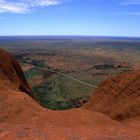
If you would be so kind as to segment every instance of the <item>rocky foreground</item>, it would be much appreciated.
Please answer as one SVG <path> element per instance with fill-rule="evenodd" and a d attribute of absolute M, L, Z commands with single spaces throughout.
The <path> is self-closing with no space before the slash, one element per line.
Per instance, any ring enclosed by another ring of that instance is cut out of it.
<path fill-rule="evenodd" d="M 112 78 L 101 85 L 87 105 L 80 109 L 74 109 L 66 111 L 52 111 L 44 108 L 39 105 L 35 100 L 32 92 L 17 61 L 8 53 L 0 49 L 0 140 L 139 140 L 140 138 L 140 113 L 139 115 L 140 104 L 139 100 L 140 96 L 140 84 L 136 81 L 140 81 L 140 71 L 135 72 L 131 72 L 128 74 L 126 74 L 128 78 L 124 79 L 125 76 L 121 76 Z M 128 92 L 132 85 L 134 91 Z M 128 80 L 131 81 L 128 85 Z M 115 85 L 113 84 L 115 79 Z M 122 117 L 118 117 L 119 114 Z"/>

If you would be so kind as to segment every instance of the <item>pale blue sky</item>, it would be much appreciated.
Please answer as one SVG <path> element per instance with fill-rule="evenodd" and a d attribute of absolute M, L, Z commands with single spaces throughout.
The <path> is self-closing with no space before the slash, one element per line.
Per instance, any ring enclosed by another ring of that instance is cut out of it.
<path fill-rule="evenodd" d="M 0 0 L 0 35 L 82 35 L 103 36 L 140 36 L 140 0 Z"/>

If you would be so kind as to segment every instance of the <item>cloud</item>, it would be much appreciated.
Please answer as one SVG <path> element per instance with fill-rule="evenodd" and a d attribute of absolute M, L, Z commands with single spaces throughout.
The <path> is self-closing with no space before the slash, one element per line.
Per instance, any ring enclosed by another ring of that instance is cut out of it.
<path fill-rule="evenodd" d="M 30 2 L 32 6 L 47 6 L 56 5 L 60 4 L 60 1 L 56 0 L 31 0 Z"/>
<path fill-rule="evenodd" d="M 56 5 L 60 4 L 60 1 L 58 0 L 16 0 L 16 3 L 15 0 L 10 0 L 12 1 L 6 0 L 0 0 L 0 13 L 25 13 L 29 11 L 31 11 L 32 8 L 39 7 L 44 7 L 49 6 Z"/>
<path fill-rule="evenodd" d="M 3 12 L 7 12 L 12 13 L 10 12 L 15 13 L 23 13 L 28 11 L 29 9 L 28 10 L 28 5 L 27 5 L 23 3 L 12 2 L 8 2 L 4 0 L 0 0 L 0 12 L 2 13 Z"/>
<path fill-rule="evenodd" d="M 120 5 L 140 5 L 140 0 L 130 0 L 132 1 L 128 1 L 120 3 Z"/>

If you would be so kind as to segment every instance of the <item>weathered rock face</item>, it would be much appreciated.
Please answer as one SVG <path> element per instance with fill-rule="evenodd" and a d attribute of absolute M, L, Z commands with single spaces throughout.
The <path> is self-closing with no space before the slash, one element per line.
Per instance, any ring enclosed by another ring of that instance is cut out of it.
<path fill-rule="evenodd" d="M 82 107 L 89 110 L 90 110 L 104 113 L 114 119 L 119 120 L 123 120 L 134 117 L 139 117 L 140 115 L 140 70 L 138 70 L 134 72 L 130 72 L 126 74 L 123 74 L 119 76 L 113 77 L 109 79 L 103 83 L 101 85 L 96 91 L 93 95 L 91 99 L 87 104 Z"/>
<path fill-rule="evenodd" d="M 0 50 L 0 75 L 3 75 L 3 77 L 7 78 L 16 88 L 22 91 L 27 93 L 31 96 L 33 97 L 32 91 L 28 84 L 26 80 L 23 72 L 17 61 L 8 53 L 1 49 Z"/>
<path fill-rule="evenodd" d="M 15 59 L 9 54 L 1 50 L 0 51 L 0 110 L 0 140 L 82 140 L 80 139 L 87 140 L 109 140 L 107 139 L 115 140 L 119 139 L 140 140 L 140 121 L 136 120 L 125 122 L 127 125 L 121 123 L 116 121 L 101 113 L 97 113 L 95 112 L 82 109 L 75 109 L 67 111 L 51 111 L 41 107 L 33 98 L 29 97 L 33 95 L 25 79 L 22 71 L 19 65 Z M 29 94 L 25 94 L 25 92 Z"/>

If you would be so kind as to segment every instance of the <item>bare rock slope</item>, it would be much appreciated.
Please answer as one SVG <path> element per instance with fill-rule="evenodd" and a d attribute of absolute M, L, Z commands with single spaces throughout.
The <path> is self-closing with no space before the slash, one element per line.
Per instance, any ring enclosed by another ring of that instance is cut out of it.
<path fill-rule="evenodd" d="M 17 61 L 8 53 L 0 49 L 0 140 L 82 140 L 80 139 L 87 140 L 100 140 L 98 139 L 105 140 L 109 139 L 113 140 L 120 139 L 140 140 L 140 125 L 139 120 L 129 123 L 123 124 L 114 120 L 107 116 L 101 113 L 86 110 L 82 109 L 75 109 L 67 111 L 51 111 L 42 107 L 32 98 L 33 96 L 32 92 Z"/>
<path fill-rule="evenodd" d="M 31 89 L 28 84 L 26 80 L 23 72 L 17 61 L 7 52 L 3 51 L 5 50 L 0 49 L 0 74 L 1 78 L 5 78 L 6 79 L 14 85 L 15 87 L 16 88 L 22 91 L 27 93 L 31 96 L 33 97 L 33 94 Z"/>
<path fill-rule="evenodd" d="M 117 120 L 125 120 L 129 118 L 140 117 L 140 70 L 136 70 L 138 71 L 131 72 L 114 77 L 110 78 L 106 81 L 100 85 L 100 86 L 92 96 L 91 100 L 85 105 L 82 107 L 88 110 L 105 113 L 107 115 Z"/>

